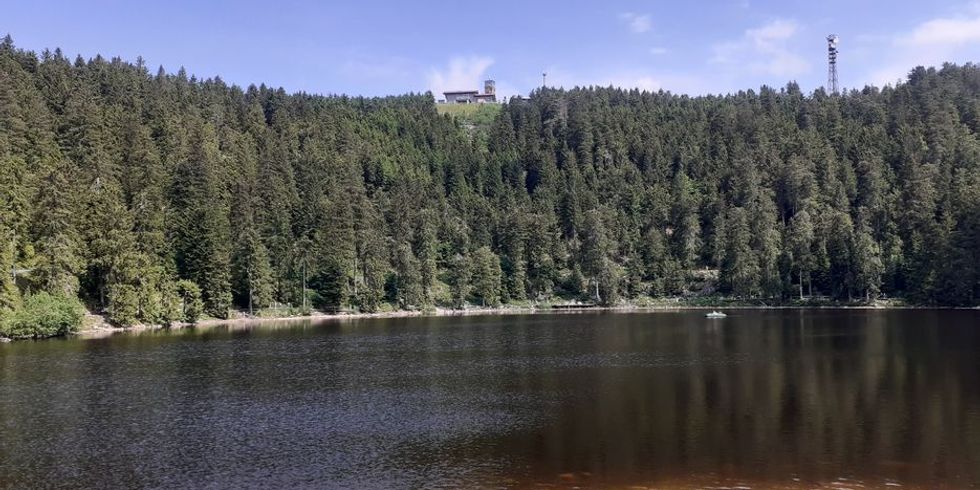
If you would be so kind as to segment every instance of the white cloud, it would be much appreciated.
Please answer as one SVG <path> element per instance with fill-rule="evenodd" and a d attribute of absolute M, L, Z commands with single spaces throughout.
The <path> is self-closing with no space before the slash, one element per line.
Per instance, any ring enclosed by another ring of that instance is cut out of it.
<path fill-rule="evenodd" d="M 980 15 L 974 18 L 967 18 L 933 19 L 920 25 L 908 36 L 899 40 L 899 44 L 921 47 L 922 46 L 941 46 L 945 47 L 980 42 Z"/>
<path fill-rule="evenodd" d="M 704 94 L 712 91 L 705 83 L 705 78 L 687 74 L 654 71 L 638 69 L 614 70 L 604 68 L 593 73 L 580 73 L 568 71 L 558 66 L 551 66 L 547 68 L 548 76 L 548 86 L 569 89 L 576 87 L 615 87 L 625 89 L 636 89 L 653 92 L 661 90 L 667 90 L 677 93 Z M 536 87 L 540 85 L 541 81 L 538 77 Z"/>
<path fill-rule="evenodd" d="M 741 38 L 716 44 L 712 48 L 712 55 L 708 62 L 716 64 L 731 65 L 741 70 L 747 68 L 751 73 L 783 77 L 795 77 L 810 71 L 810 64 L 805 58 L 794 51 L 791 46 L 793 41 L 800 30 L 799 25 L 793 20 L 778 19 L 759 27 L 745 30 Z"/>
<path fill-rule="evenodd" d="M 604 70 L 601 74 L 592 75 L 569 71 L 557 66 L 550 66 L 547 70 L 547 86 L 552 87 L 558 87 L 569 89 L 576 87 L 605 87 L 612 86 L 627 89 L 638 88 L 642 90 L 655 91 L 660 89 L 662 85 L 658 77 L 648 73 L 636 71 L 623 71 L 608 73 Z M 538 78 L 538 84 L 542 81 Z"/>
<path fill-rule="evenodd" d="M 441 98 L 443 92 L 454 90 L 473 90 L 482 89 L 482 83 L 488 69 L 494 62 L 493 58 L 482 56 L 458 56 L 452 58 L 446 67 L 439 69 L 432 68 L 427 75 L 428 88 L 436 98 Z"/>
<path fill-rule="evenodd" d="M 624 74 L 599 80 L 596 85 L 600 86 L 611 86 L 626 89 L 631 89 L 635 88 L 644 91 L 649 91 L 653 92 L 662 88 L 663 84 L 660 80 L 651 75 L 637 74 Z"/>
<path fill-rule="evenodd" d="M 795 35 L 798 30 L 798 26 L 795 21 L 787 20 L 776 20 L 758 28 L 746 30 L 745 37 L 751 40 L 757 46 L 767 49 L 773 49 L 778 42 L 787 40 Z"/>
<path fill-rule="evenodd" d="M 668 53 L 670 51 L 665 47 L 653 47 L 648 51 L 653 55 L 663 55 Z"/>
<path fill-rule="evenodd" d="M 963 62 L 976 60 L 980 55 L 980 1 L 966 6 L 960 15 L 930 19 L 919 24 L 909 31 L 881 39 L 878 47 L 881 53 L 888 53 L 880 57 L 880 62 L 872 66 L 865 80 L 876 85 L 892 84 L 905 78 L 909 71 L 916 66 L 937 66 L 945 62 Z"/>
<path fill-rule="evenodd" d="M 620 14 L 620 18 L 629 28 L 634 33 L 644 33 L 649 31 L 652 26 L 651 16 L 648 14 L 640 14 L 629 12 Z"/>

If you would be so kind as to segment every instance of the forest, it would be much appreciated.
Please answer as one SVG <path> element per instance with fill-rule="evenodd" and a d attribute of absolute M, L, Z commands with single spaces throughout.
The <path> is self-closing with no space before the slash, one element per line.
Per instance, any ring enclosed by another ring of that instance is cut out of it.
<path fill-rule="evenodd" d="M 0 313 L 13 316 L 36 296 L 72 298 L 119 324 L 158 324 L 274 307 L 359 312 L 568 301 L 613 305 L 645 298 L 719 297 L 785 304 L 810 298 L 857 303 L 889 297 L 920 305 L 978 305 L 980 289 L 980 67 L 973 64 L 912 69 L 902 84 L 830 94 L 820 89 L 805 95 L 795 83 L 719 96 L 693 96 L 612 88 L 536 89 L 528 99 L 511 98 L 489 124 L 473 126 L 438 112 L 431 93 L 372 98 L 287 93 L 281 88 L 229 85 L 219 78 L 199 79 L 184 72 L 151 71 L 142 60 L 68 58 L 59 50 L 39 53 L 18 49 L 9 36 L 0 43 L 0 271 Z"/>

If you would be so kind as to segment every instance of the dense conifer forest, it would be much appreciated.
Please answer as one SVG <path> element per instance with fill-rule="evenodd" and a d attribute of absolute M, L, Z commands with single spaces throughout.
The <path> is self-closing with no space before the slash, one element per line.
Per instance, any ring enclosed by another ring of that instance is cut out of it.
<path fill-rule="evenodd" d="M 17 49 L 9 37 L 0 44 L 0 271 L 0 310 L 15 311 L 35 293 L 75 298 L 119 323 L 164 323 L 204 314 L 224 318 L 231 309 L 258 310 L 278 303 L 329 310 L 368 311 L 574 299 L 608 305 L 639 298 L 708 295 L 781 302 L 809 296 L 856 302 L 895 296 L 915 304 L 976 305 L 980 297 L 980 70 L 976 65 L 917 68 L 898 86 L 806 95 L 794 84 L 722 96 L 694 97 L 607 88 L 537 89 L 528 100 L 512 99 L 491 124 L 474 127 L 438 113 L 430 94 L 369 98 L 294 94 L 264 86 L 243 88 L 178 72 L 150 71 L 141 60 L 67 58 L 60 51 L 35 53 Z"/>

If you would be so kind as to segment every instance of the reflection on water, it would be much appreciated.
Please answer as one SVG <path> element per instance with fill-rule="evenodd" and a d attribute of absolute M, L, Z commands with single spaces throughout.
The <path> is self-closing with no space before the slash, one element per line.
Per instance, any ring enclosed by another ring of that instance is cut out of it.
<path fill-rule="evenodd" d="M 702 312 L 602 313 L 507 316 L 380 319 L 115 336 L 105 339 L 16 343 L 0 347 L 0 486 L 132 487 L 241 486 L 355 487 L 522 487 L 545 486 L 627 487 L 631 485 L 684 488 L 733 487 L 829 488 L 971 486 L 980 485 L 980 311 L 935 311 L 745 310 L 721 320 L 706 320 Z"/>

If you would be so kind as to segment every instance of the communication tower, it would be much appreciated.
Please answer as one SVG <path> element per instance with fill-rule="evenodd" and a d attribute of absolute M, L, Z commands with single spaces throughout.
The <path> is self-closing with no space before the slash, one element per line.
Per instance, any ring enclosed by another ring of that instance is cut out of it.
<path fill-rule="evenodd" d="M 838 51 L 837 46 L 839 42 L 839 37 L 835 34 L 831 34 L 827 36 L 828 48 L 828 71 L 827 90 L 833 94 L 839 94 L 837 67 L 837 61 Z"/>

